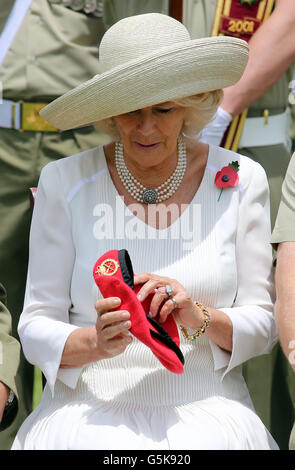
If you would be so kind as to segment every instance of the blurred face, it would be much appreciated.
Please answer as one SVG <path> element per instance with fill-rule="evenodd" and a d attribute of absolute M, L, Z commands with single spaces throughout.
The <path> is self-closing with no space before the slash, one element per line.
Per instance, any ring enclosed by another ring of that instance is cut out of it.
<path fill-rule="evenodd" d="M 124 155 L 127 160 L 135 162 L 145 168 L 159 164 L 177 152 L 177 139 L 182 128 L 184 119 L 185 108 L 179 106 L 171 101 L 148 107 L 114 117 L 118 129 L 124 146 Z"/>

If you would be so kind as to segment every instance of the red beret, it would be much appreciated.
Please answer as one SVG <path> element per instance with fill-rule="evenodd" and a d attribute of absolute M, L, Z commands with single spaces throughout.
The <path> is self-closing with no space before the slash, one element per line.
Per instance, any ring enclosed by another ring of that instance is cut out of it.
<path fill-rule="evenodd" d="M 179 337 L 177 325 L 172 314 L 169 315 L 164 323 L 159 324 L 156 320 L 148 315 L 150 303 L 154 294 L 150 295 L 141 303 L 137 297 L 137 293 L 142 285 L 134 286 L 134 275 L 131 261 L 127 250 L 123 249 L 121 250 L 111 250 L 107 252 L 97 260 L 93 269 L 94 279 L 104 298 L 117 296 L 121 299 L 121 304 L 116 310 L 127 310 L 130 314 L 131 327 L 130 330 L 132 334 L 149 347 L 162 364 L 170 371 L 176 373 L 183 373 L 184 358 L 179 347 Z"/>

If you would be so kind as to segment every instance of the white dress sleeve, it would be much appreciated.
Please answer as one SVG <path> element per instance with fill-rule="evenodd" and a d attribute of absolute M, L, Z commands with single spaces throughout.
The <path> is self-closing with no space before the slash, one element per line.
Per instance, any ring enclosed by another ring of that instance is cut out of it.
<path fill-rule="evenodd" d="M 30 254 L 27 283 L 24 307 L 19 323 L 18 330 L 25 356 L 29 362 L 38 366 L 43 372 L 53 394 L 56 380 L 65 343 L 70 333 L 78 327 L 69 323 L 69 311 L 71 306 L 70 287 L 75 254 L 71 228 L 71 215 L 65 198 L 63 194 L 63 182 L 60 177 L 58 166 L 51 162 L 42 171 L 40 178 L 32 220 L 30 239 Z M 68 376 L 69 386 L 73 381 L 74 372 L 76 382 L 82 368 L 75 369 L 66 369 L 67 374 L 61 369 L 60 379 L 66 383 Z"/>
<path fill-rule="evenodd" d="M 235 301 L 231 308 L 219 308 L 230 317 L 233 327 L 233 348 L 231 354 L 225 352 L 215 345 L 211 344 L 216 369 L 226 367 L 223 377 L 235 367 L 256 356 L 270 352 L 278 338 L 275 325 L 273 309 L 274 299 L 274 281 L 272 261 L 272 250 L 269 242 L 271 233 L 269 203 L 269 189 L 267 180 L 264 170 L 259 164 L 252 162 L 252 171 L 248 178 L 249 182 L 247 186 L 243 188 L 239 210 L 236 240 L 237 288 Z"/>

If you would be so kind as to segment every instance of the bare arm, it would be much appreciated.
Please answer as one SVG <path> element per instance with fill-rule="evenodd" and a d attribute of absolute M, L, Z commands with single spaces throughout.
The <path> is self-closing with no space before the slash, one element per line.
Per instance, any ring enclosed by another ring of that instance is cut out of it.
<path fill-rule="evenodd" d="M 95 326 L 86 328 L 79 328 L 73 331 L 69 336 L 65 344 L 60 365 L 61 368 L 68 368 L 79 367 L 92 362 L 111 357 L 122 353 L 133 338 L 128 334 L 131 325 L 129 312 L 121 310 L 111 311 L 120 305 L 120 301 L 116 303 L 115 298 L 110 298 L 98 300 L 95 305 L 98 316 L 97 321 Z"/>
<path fill-rule="evenodd" d="M 281 342 L 282 348 L 294 371 L 295 371 L 295 242 L 284 242 L 279 244 L 277 253 L 276 286 L 277 298 L 275 306 L 275 312 L 276 322 Z"/>
<path fill-rule="evenodd" d="M 249 61 L 242 78 L 237 84 L 231 87 L 224 89 L 224 98 L 221 107 L 232 115 L 237 115 L 258 99 L 276 83 L 292 63 L 295 59 L 295 0 L 277 0 L 275 9 L 270 17 L 257 31 L 250 40 L 249 45 L 250 50 Z"/>
<path fill-rule="evenodd" d="M 209 313 L 211 318 L 210 323 L 210 327 L 206 331 L 206 335 L 215 343 L 221 348 L 231 353 L 233 346 L 233 325 L 230 318 L 223 311 L 214 309 L 212 308 L 208 308 Z"/>

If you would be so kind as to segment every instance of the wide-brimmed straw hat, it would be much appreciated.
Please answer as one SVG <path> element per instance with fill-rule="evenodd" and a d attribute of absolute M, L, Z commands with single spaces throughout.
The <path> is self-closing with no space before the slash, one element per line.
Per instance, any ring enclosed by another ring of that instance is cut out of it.
<path fill-rule="evenodd" d="M 150 13 L 122 19 L 111 27 L 102 38 L 99 49 L 98 74 L 57 99 L 42 109 L 40 113 L 44 119 L 61 130 L 74 128 L 156 104 L 234 85 L 241 78 L 248 59 L 248 46 L 245 41 L 235 38 L 219 36 L 192 40 L 184 25 L 171 17 L 156 13 Z"/>

